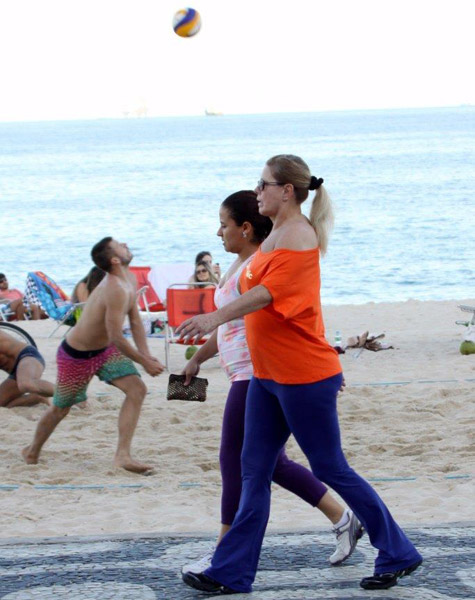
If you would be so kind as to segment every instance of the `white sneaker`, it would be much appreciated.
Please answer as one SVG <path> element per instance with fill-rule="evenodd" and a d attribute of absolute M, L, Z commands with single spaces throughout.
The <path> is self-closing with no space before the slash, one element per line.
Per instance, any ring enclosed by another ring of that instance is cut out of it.
<path fill-rule="evenodd" d="M 333 527 L 333 531 L 336 535 L 336 549 L 329 559 L 330 563 L 334 566 L 341 565 L 353 552 L 359 539 L 363 536 L 364 530 L 362 525 L 352 511 L 347 508 L 345 512 L 348 518 L 344 525 L 337 527 Z"/>
<path fill-rule="evenodd" d="M 214 547 L 211 552 L 205 555 L 201 559 L 194 561 L 196 562 L 189 563 L 183 566 L 181 570 L 182 574 L 189 573 L 197 574 L 201 573 L 211 566 L 211 562 L 214 552 Z"/>

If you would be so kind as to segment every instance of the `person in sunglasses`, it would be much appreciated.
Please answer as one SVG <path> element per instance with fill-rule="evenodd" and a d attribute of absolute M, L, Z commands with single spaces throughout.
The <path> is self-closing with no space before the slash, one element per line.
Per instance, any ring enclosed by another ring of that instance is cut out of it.
<path fill-rule="evenodd" d="M 231 383 L 224 411 L 220 452 L 220 463 L 222 482 L 221 507 L 221 529 L 217 544 L 230 529 L 238 509 L 241 492 L 241 464 L 240 459 L 243 445 L 246 397 L 253 370 L 251 359 L 247 345 L 244 319 L 240 318 L 220 326 L 200 348 L 187 363 L 183 371 L 186 376 L 185 385 L 189 384 L 192 377 L 197 375 L 203 363 L 218 354 L 221 365 Z M 215 294 L 215 303 L 218 308 L 224 306 L 240 296 L 239 281 L 241 274 L 272 229 L 272 221 L 259 213 L 256 192 L 243 190 L 232 194 L 223 201 L 219 210 L 220 224 L 217 234 L 222 240 L 225 251 L 237 255 L 235 260 L 223 277 Z M 283 448 L 278 457 L 272 478 L 274 482 L 293 493 L 312 506 L 317 508 L 333 523 L 333 531 L 336 536 L 336 548 L 329 558 L 330 563 L 336 566 L 348 559 L 363 533 L 361 525 L 352 512 L 340 505 L 324 485 L 305 467 L 289 459 Z M 182 573 L 199 573 L 209 567 L 213 552 L 207 552 L 204 556 L 182 568 Z"/>
<path fill-rule="evenodd" d="M 216 277 L 218 281 L 221 277 L 221 271 L 219 263 L 214 263 L 212 255 L 209 251 L 201 251 L 196 254 L 195 260 L 195 265 L 202 261 L 206 262 L 209 266 Z"/>
<path fill-rule="evenodd" d="M 195 266 L 194 274 L 193 274 L 189 288 L 192 289 L 196 287 L 204 288 L 213 287 L 218 284 L 218 280 L 207 261 L 199 261 Z M 200 284 L 209 283 L 209 285 L 203 285 L 195 286 L 196 283 Z"/>
<path fill-rule="evenodd" d="M 253 374 L 247 394 L 244 441 L 241 459 L 242 477 L 241 503 L 231 528 L 216 548 L 210 566 L 204 572 L 183 574 L 184 583 L 211 594 L 250 593 L 257 569 L 260 552 L 270 510 L 270 485 L 277 458 L 291 433 L 308 459 L 314 475 L 337 492 L 356 515 L 378 552 L 373 575 L 362 579 L 359 585 L 366 589 L 386 589 L 397 584 L 399 578 L 414 572 L 422 562 L 422 557 L 394 520 L 388 509 L 372 487 L 350 467 L 342 450 L 337 410 L 337 396 L 343 382 L 338 354 L 325 339 L 320 299 L 320 254 L 326 253 L 333 217 L 330 199 L 323 185 L 323 179 L 312 176 L 309 167 L 299 156 L 278 154 L 267 161 L 256 189 L 259 212 L 272 220 L 273 228 L 242 273 L 240 279 L 241 297 L 214 312 L 196 316 L 183 322 L 177 331 L 186 340 L 192 337 L 197 341 L 223 324 L 241 317 L 245 318 L 246 336 L 253 365 Z M 300 208 L 310 191 L 315 191 L 308 220 Z"/>

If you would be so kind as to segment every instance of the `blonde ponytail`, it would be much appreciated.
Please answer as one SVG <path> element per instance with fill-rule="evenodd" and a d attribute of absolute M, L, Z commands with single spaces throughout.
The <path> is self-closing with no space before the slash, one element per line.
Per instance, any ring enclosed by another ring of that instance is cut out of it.
<path fill-rule="evenodd" d="M 275 179 L 279 184 L 291 183 L 294 187 L 295 200 L 300 205 L 308 198 L 309 190 L 316 190 L 310 213 L 309 221 L 316 232 L 321 253 L 325 254 L 328 246 L 329 236 L 333 225 L 334 219 L 331 200 L 323 185 L 323 179 L 312 176 L 308 166 L 303 159 L 297 156 L 288 154 L 282 154 L 270 158 L 266 163 Z"/>
<path fill-rule="evenodd" d="M 320 250 L 323 256 L 326 253 L 328 245 L 330 233 L 332 229 L 334 221 L 334 217 L 331 200 L 326 190 L 322 184 L 316 191 L 311 207 L 309 219 L 312 226 L 315 230 L 317 235 Z"/>

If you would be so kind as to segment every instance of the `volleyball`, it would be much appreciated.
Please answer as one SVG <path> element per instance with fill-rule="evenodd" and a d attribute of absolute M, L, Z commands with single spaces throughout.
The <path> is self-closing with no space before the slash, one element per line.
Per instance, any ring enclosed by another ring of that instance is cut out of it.
<path fill-rule="evenodd" d="M 173 28 L 176 34 L 181 37 L 191 37 L 197 34 L 201 27 L 201 18 L 199 13 L 194 8 L 185 8 L 176 12 L 173 19 Z"/>

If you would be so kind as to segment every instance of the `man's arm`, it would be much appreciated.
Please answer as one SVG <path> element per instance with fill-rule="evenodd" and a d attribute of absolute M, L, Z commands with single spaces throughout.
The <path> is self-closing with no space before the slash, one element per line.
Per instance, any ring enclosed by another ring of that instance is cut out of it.
<path fill-rule="evenodd" d="M 128 314 L 132 335 L 135 343 L 140 353 L 146 356 L 151 356 L 146 339 L 145 331 L 136 303 L 134 303 L 131 309 Z"/>
<path fill-rule="evenodd" d="M 153 358 L 148 354 L 143 354 L 140 350 L 136 350 L 125 338 L 122 331 L 124 316 L 127 312 L 127 305 L 129 301 L 128 293 L 118 286 L 113 294 L 108 295 L 106 302 L 105 322 L 106 328 L 110 341 L 126 356 L 135 362 L 142 365 L 149 374 L 154 376 L 159 374 L 163 371 L 163 367 L 160 362 Z"/>

